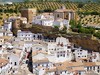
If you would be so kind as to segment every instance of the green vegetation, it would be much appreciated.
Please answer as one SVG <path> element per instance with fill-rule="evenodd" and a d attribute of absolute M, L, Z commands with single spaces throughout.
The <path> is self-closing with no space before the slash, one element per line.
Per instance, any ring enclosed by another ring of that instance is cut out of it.
<path fill-rule="evenodd" d="M 89 34 L 93 35 L 98 38 L 100 39 L 100 31 L 94 32 L 97 30 L 95 28 L 91 27 L 83 27 L 81 23 L 79 22 L 74 21 L 76 20 L 71 20 L 70 22 L 71 28 L 73 32 L 81 33 L 85 34 L 83 33 L 88 34 Z"/>
<path fill-rule="evenodd" d="M 100 15 L 100 13 L 95 11 L 87 12 L 88 11 L 84 12 L 78 12 L 78 14 L 89 15 Z"/>
<path fill-rule="evenodd" d="M 19 29 L 15 28 L 12 29 L 13 34 L 16 36 L 17 35 L 17 30 L 21 29 L 20 30 L 22 30 L 22 31 L 31 31 L 32 33 L 42 33 L 45 37 L 48 37 L 48 38 L 56 38 L 57 36 L 59 36 L 59 33 L 60 35 L 66 35 L 67 34 L 67 31 L 66 30 L 67 28 L 65 27 L 63 28 L 63 30 L 59 30 L 59 27 L 58 26 L 55 26 L 56 27 L 42 26 L 42 25 L 32 25 L 32 27 L 29 27 L 27 28 L 25 27 L 25 25 L 23 25 L 21 27 L 19 27 Z M 24 26 L 24 27 L 23 26 Z"/>
<path fill-rule="evenodd" d="M 6 18 L 13 15 L 13 13 L 19 15 L 18 13 L 20 13 L 20 9 L 23 8 L 37 8 L 37 9 L 39 13 L 44 12 L 52 12 L 60 7 L 60 6 L 65 5 L 67 9 L 71 9 L 75 10 L 78 14 L 79 18 L 79 21 L 77 22 L 73 20 L 70 23 L 72 31 L 80 33 L 90 34 L 94 34 L 94 36 L 98 37 L 97 35 L 97 31 L 95 34 L 95 29 L 90 27 L 86 28 L 82 27 L 82 24 L 90 24 L 88 23 L 92 24 L 90 23 L 96 24 L 100 24 L 100 20 L 99 22 L 100 16 L 100 3 L 91 3 L 91 2 L 84 4 L 86 3 L 72 2 L 68 2 L 70 1 L 64 2 L 59 2 L 61 1 L 54 2 L 56 1 L 52 2 L 52 1 L 47 2 L 47 0 L 42 0 L 39 2 L 37 1 L 29 2 L 29 0 L 25 0 L 25 2 L 19 3 L 15 3 L 11 5 L 3 5 L 5 6 L 0 5 L 0 22 L 4 20 L 2 20 L 4 16 Z M 57 28 L 59 27 L 49 28 L 47 30 L 47 26 L 46 28 L 38 26 L 38 27 L 34 25 L 33 24 L 32 28 L 28 28 L 27 31 L 28 29 L 35 33 L 37 33 L 41 32 L 42 33 L 46 33 L 43 35 L 51 35 L 56 34 L 54 35 L 61 34 L 65 34 L 68 32 L 64 31 L 67 29 L 65 27 L 63 31 L 62 29 L 61 31 Z M 24 29 L 26 28 L 22 29 L 22 30 L 26 30 Z M 4 12 L 5 14 L 2 13 Z"/>
<path fill-rule="evenodd" d="M 13 13 L 17 15 L 20 13 L 20 9 L 23 8 L 37 8 L 37 9 L 39 13 L 46 12 L 52 12 L 57 9 L 63 5 L 65 5 L 67 9 L 72 9 L 76 11 L 77 13 L 78 11 L 79 18 L 82 19 L 81 16 L 83 15 L 87 16 L 88 15 L 100 15 L 100 3 L 90 3 L 92 2 L 87 3 L 75 2 L 70 2 L 69 0 L 64 2 L 62 2 L 59 0 L 56 2 L 55 0 L 51 1 L 51 0 L 50 1 L 46 0 L 40 0 L 40 2 L 36 0 L 35 0 L 31 2 L 28 2 L 31 0 L 24 0 L 24 2 L 19 3 L 15 3 L 11 5 L 6 4 L 3 6 L 4 5 L 0 5 L 0 12 L 2 15 L 3 11 L 6 15 L 7 12 L 9 15 L 8 16 L 14 15 L 13 14 Z M 80 23 L 87 24 L 88 23 L 87 20 L 85 20 Z M 95 22 L 95 20 L 91 22 L 95 23 L 97 24 L 100 22 L 96 20 Z M 0 15 L 2 17 L 4 16 Z M 89 21 L 90 23 L 91 21 L 92 20 Z M 6 16 L 4 17 L 7 18 Z"/>
<path fill-rule="evenodd" d="M 100 31 L 96 32 L 95 31 L 94 36 L 95 36 L 100 39 Z"/>
<path fill-rule="evenodd" d="M 45 11 L 49 9 L 49 11 L 52 11 L 59 8 L 61 5 L 65 5 L 67 9 L 71 9 L 76 10 L 79 8 L 80 8 L 79 11 L 86 12 L 99 12 L 100 14 L 100 7 L 99 9 L 100 5 L 99 3 L 88 3 L 84 4 L 86 3 L 81 3 L 67 2 L 48 2 L 44 1 L 46 2 L 40 2 L 42 1 L 38 2 L 34 1 L 36 2 L 29 2 L 28 0 L 24 0 L 26 1 L 22 3 L 15 3 L 11 5 L 6 5 L 4 6 L 0 5 L 0 11 L 1 13 L 4 8 L 5 12 L 13 12 L 11 13 L 16 12 L 20 12 L 20 9 L 23 8 L 32 8 L 36 7 L 38 10 L 39 11 L 44 11 L 45 9 Z"/>

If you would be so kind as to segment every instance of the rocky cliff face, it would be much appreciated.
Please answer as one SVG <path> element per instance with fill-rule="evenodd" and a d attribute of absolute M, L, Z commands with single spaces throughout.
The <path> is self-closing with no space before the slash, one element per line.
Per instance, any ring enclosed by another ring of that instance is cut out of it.
<path fill-rule="evenodd" d="M 97 40 L 93 40 L 89 37 L 85 37 L 81 36 L 82 37 L 76 36 L 72 37 L 68 37 L 70 41 L 71 42 L 78 46 L 80 46 L 84 48 L 85 49 L 96 51 L 100 52 L 100 42 Z"/>

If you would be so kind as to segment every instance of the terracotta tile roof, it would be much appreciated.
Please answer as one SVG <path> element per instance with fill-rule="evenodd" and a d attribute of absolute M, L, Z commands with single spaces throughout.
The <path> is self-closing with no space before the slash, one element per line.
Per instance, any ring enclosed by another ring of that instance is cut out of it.
<path fill-rule="evenodd" d="M 7 58 L 8 54 L 3 54 L 4 59 L 5 58 Z M 0 54 L 0 58 L 2 55 L 2 54 Z"/>
<path fill-rule="evenodd" d="M 95 66 L 96 65 L 95 62 L 88 62 L 84 63 L 84 66 Z"/>
<path fill-rule="evenodd" d="M 0 58 L 0 67 L 1 67 L 7 64 L 8 62 L 8 60 L 3 58 Z"/>
<path fill-rule="evenodd" d="M 100 62 L 95 62 L 96 65 L 100 66 Z"/>
<path fill-rule="evenodd" d="M 34 56 L 40 53 L 47 54 L 49 54 L 45 51 L 41 50 L 35 50 L 32 52 L 32 56 Z"/>
<path fill-rule="evenodd" d="M 85 71 L 84 68 L 85 67 L 73 67 L 72 70 L 75 71 Z"/>
<path fill-rule="evenodd" d="M 35 64 L 41 63 L 45 63 L 50 61 L 46 58 L 45 58 L 41 60 L 39 60 L 33 59 L 33 63 L 37 63 Z"/>
<path fill-rule="evenodd" d="M 66 65 L 66 67 L 73 67 L 78 66 L 76 67 L 80 66 L 83 66 L 83 63 L 79 62 L 68 62 L 68 61 L 61 64 Z"/>
<path fill-rule="evenodd" d="M 57 68 L 55 67 L 53 68 L 48 68 L 47 67 L 46 72 L 53 72 L 57 71 Z"/>

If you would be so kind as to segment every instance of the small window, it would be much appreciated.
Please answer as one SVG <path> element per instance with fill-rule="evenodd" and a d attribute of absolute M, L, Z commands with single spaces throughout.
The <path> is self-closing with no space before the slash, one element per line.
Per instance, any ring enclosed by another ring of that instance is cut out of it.
<path fill-rule="evenodd" d="M 65 54 L 63 54 L 63 57 L 65 57 Z"/>
<path fill-rule="evenodd" d="M 17 65 L 17 63 L 15 61 L 15 65 Z"/>
<path fill-rule="evenodd" d="M 65 72 L 66 74 L 66 71 Z"/>
<path fill-rule="evenodd" d="M 81 49 L 80 51 L 82 51 Z"/>
<path fill-rule="evenodd" d="M 59 57 L 59 55 L 56 56 Z"/>
<path fill-rule="evenodd" d="M 57 14 L 58 19 L 59 18 L 59 14 Z"/>
<path fill-rule="evenodd" d="M 98 68 L 99 70 L 99 65 Z"/>
<path fill-rule="evenodd" d="M 98 69 L 98 74 L 100 72 Z"/>
<path fill-rule="evenodd" d="M 40 66 L 40 64 L 37 65 Z"/>
<path fill-rule="evenodd" d="M 79 55 L 78 57 L 80 57 Z"/>
<path fill-rule="evenodd" d="M 95 66 L 94 65 L 93 70 L 95 70 Z"/>
<path fill-rule="evenodd" d="M 9 60 L 9 57 L 8 58 Z"/>

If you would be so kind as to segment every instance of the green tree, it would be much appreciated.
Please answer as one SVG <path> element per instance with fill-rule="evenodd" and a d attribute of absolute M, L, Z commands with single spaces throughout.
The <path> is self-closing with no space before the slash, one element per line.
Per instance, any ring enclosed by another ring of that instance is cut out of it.
<path fill-rule="evenodd" d="M 71 25 L 71 29 L 76 28 L 77 23 L 76 22 L 75 20 L 70 20 L 70 23 L 69 24 Z"/>
<path fill-rule="evenodd" d="M 84 3 L 79 3 L 78 6 L 78 8 L 82 8 L 84 5 Z"/>
<path fill-rule="evenodd" d="M 99 31 L 95 33 L 94 32 L 94 36 L 100 39 L 100 31 Z"/>

